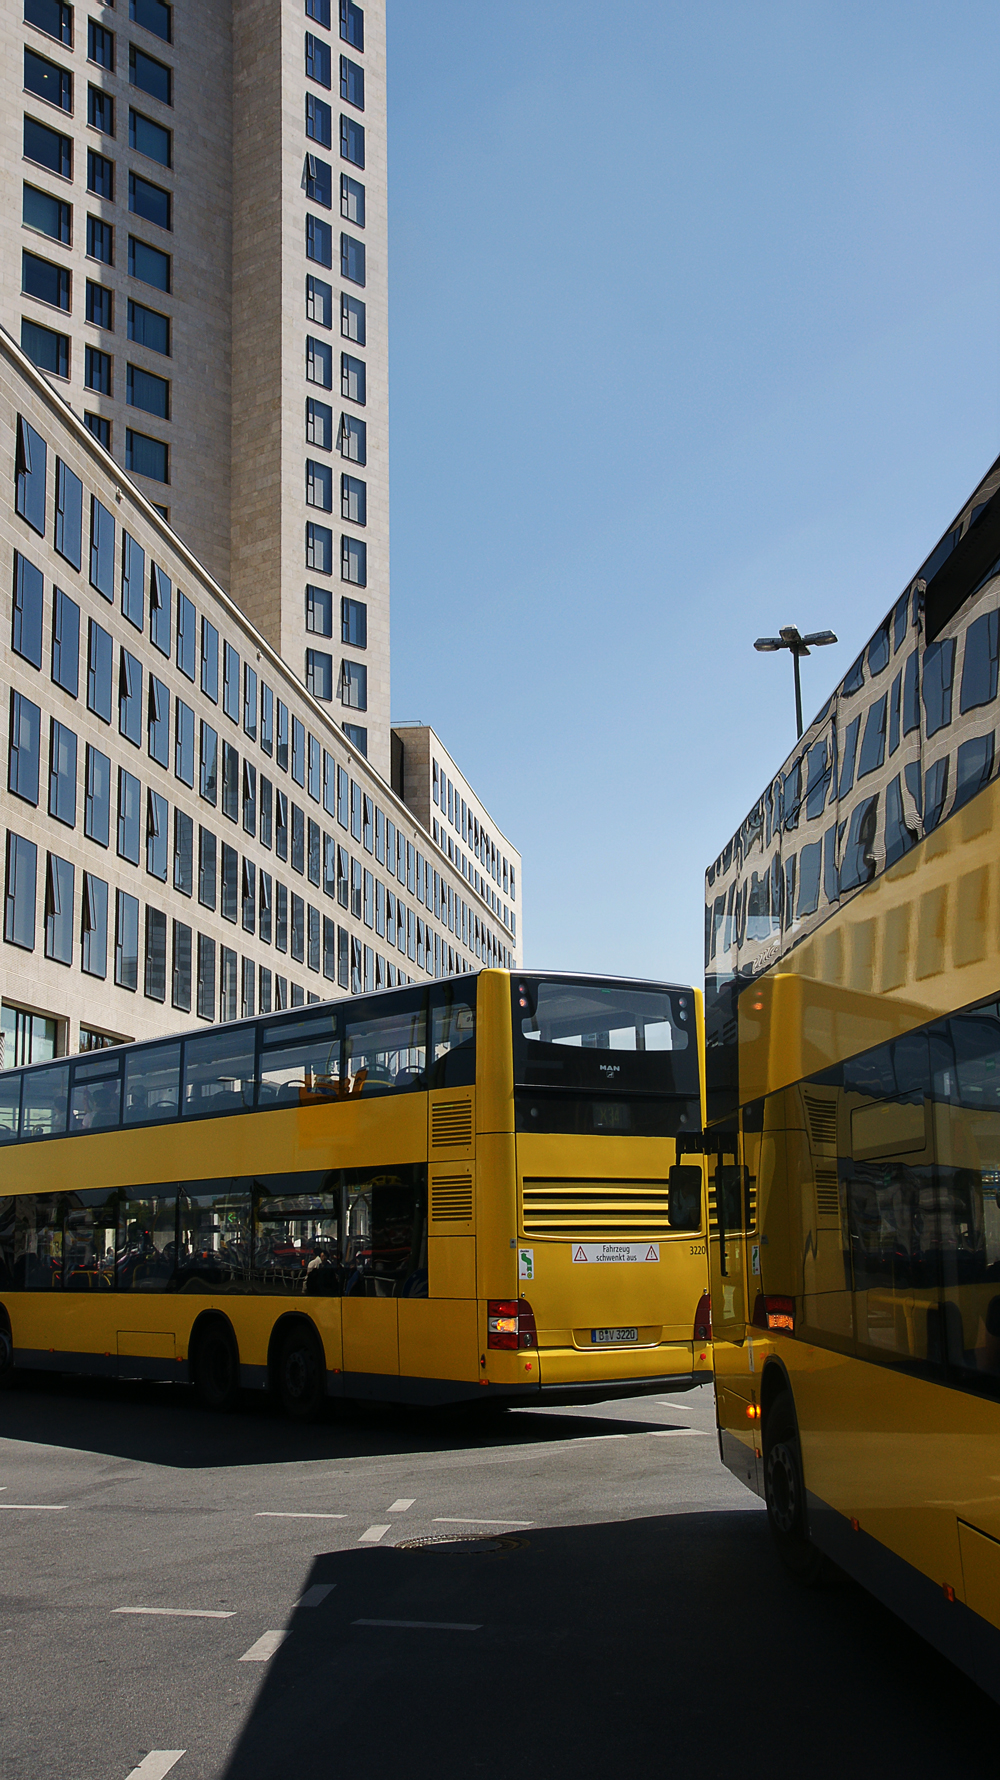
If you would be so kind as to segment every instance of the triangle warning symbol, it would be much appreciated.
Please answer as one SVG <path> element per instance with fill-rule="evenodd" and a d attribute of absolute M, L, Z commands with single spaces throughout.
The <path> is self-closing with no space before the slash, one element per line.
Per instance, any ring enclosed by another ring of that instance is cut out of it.
<path fill-rule="evenodd" d="M 586 1261 L 586 1255 L 582 1245 L 578 1245 L 573 1257 L 574 1261 Z"/>
<path fill-rule="evenodd" d="M 647 1262 L 652 1261 L 654 1262 L 658 1260 L 658 1255 L 656 1249 L 653 1245 L 649 1245 L 645 1259 Z"/>

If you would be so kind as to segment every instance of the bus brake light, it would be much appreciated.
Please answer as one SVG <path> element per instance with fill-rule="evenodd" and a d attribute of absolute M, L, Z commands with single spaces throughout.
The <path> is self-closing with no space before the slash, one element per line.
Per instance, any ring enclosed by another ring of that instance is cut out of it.
<path fill-rule="evenodd" d="M 708 1292 L 703 1292 L 700 1298 L 696 1309 L 694 1323 L 694 1338 L 695 1342 L 703 1341 L 712 1339 L 711 1300 Z"/>
<path fill-rule="evenodd" d="M 537 1347 L 537 1334 L 534 1314 L 529 1302 L 525 1299 L 488 1301 L 487 1348 L 512 1350 Z"/>
<path fill-rule="evenodd" d="M 758 1293 L 754 1308 L 752 1323 L 754 1327 L 771 1330 L 794 1332 L 795 1302 L 794 1297 L 782 1295 L 767 1295 Z"/>

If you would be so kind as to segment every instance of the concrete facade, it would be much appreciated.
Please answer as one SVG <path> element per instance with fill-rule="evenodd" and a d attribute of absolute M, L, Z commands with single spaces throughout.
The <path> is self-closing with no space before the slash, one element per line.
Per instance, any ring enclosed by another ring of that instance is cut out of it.
<path fill-rule="evenodd" d="M 384 0 L 341 8 L 335 0 L 199 0 L 197 7 L 154 0 L 84 9 L 54 0 L 26 0 L 4 23 L 3 195 L 0 199 L 0 322 L 99 432 L 176 532 L 282 656 L 351 730 L 380 774 L 389 777 L 388 355 Z M 153 330 L 169 326 L 168 353 L 134 336 L 129 303 L 154 312 Z M 342 414 L 366 429 L 364 462 L 344 456 Z M 325 535 L 306 553 L 308 523 Z M 307 422 L 308 398 L 323 410 Z M 322 287 L 307 300 L 307 277 Z M 342 152 L 342 119 L 352 139 Z"/>
<path fill-rule="evenodd" d="M 420 819 L 345 736 L 330 707 L 316 700 L 97 441 L 63 396 L 0 330 L 0 625 L 6 665 L 0 692 L 0 746 L 3 750 L 4 917 L 0 961 L 6 1065 L 115 1040 L 143 1038 L 217 1019 L 466 970 L 481 962 L 514 964 L 521 942 L 503 917 L 502 869 L 496 915 L 455 857 L 460 837 L 427 799 L 428 821 Z M 408 793 L 423 810 L 420 761 L 437 762 L 476 810 L 482 848 L 491 825 L 431 732 L 413 735 Z M 493 828 L 493 843 L 515 868 L 519 902 L 520 861 Z M 211 680 L 212 631 L 218 636 L 218 686 Z M 107 830 L 101 834 L 99 780 L 104 773 Z M 113 547 L 103 560 L 96 543 L 102 526 Z M 197 619 L 196 650 L 186 653 L 192 614 Z M 210 772 L 213 734 L 217 741 L 217 771 Z"/>

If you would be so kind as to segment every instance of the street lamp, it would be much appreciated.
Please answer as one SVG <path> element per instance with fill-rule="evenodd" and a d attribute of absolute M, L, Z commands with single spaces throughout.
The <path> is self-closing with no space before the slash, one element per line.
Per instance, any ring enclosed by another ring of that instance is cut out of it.
<path fill-rule="evenodd" d="M 793 656 L 797 731 L 797 736 L 801 737 L 803 729 L 799 662 L 801 657 L 810 655 L 810 646 L 824 646 L 837 643 L 838 637 L 830 630 L 810 633 L 803 637 L 796 626 L 783 626 L 777 637 L 762 637 L 755 640 L 754 648 L 760 652 L 774 652 L 788 648 Z"/>

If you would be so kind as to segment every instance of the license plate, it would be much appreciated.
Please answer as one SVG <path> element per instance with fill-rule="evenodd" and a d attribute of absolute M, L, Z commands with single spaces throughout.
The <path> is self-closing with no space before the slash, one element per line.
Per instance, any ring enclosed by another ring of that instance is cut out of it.
<path fill-rule="evenodd" d="M 602 1345 L 634 1342 L 638 1341 L 638 1327 L 617 1327 L 615 1328 L 597 1328 L 591 1330 L 591 1338 L 592 1344 Z"/>

